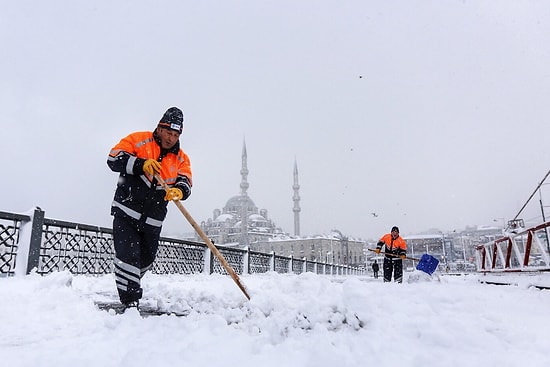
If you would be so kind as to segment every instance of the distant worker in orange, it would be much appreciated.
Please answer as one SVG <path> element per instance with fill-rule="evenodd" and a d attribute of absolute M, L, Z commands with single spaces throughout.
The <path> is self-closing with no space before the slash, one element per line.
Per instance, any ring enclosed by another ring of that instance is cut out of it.
<path fill-rule="evenodd" d="M 401 283 L 403 279 L 403 261 L 406 257 L 406 251 L 407 247 L 406 242 L 399 234 L 399 228 L 395 226 L 391 228 L 391 233 L 388 233 L 381 237 L 377 245 L 375 252 L 380 255 L 382 247 L 385 246 L 385 255 L 383 263 L 383 272 L 384 282 L 391 282 L 392 272 L 395 282 Z"/>

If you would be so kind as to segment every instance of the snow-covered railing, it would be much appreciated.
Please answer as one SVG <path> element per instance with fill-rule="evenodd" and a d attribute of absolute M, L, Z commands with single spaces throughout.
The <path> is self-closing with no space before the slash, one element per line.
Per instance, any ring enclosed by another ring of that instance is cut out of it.
<path fill-rule="evenodd" d="M 476 259 L 476 265 L 478 272 L 515 272 L 538 271 L 550 271 L 550 245 L 548 241 L 548 235 L 550 222 L 546 222 L 534 227 L 520 231 L 516 233 L 507 233 L 507 236 L 495 240 L 476 247 L 475 255 Z"/>
<path fill-rule="evenodd" d="M 17 214 L 0 211 L 0 276 L 6 276 L 27 274 L 33 271 L 39 274 L 46 274 L 56 271 L 67 270 L 74 274 L 82 274 L 97 275 L 111 273 L 114 254 L 112 229 L 84 224 L 45 218 L 45 212 L 38 207 L 27 214 Z M 343 275 L 360 274 L 362 270 L 343 265 L 327 264 L 277 255 L 273 252 L 268 254 L 230 247 L 216 246 L 237 274 L 252 274 L 272 271 L 280 273 L 293 273 L 314 272 L 320 274 Z M 152 269 L 154 273 L 162 274 L 225 273 L 225 269 L 204 243 L 171 238 L 161 237 L 157 257 Z"/>
<path fill-rule="evenodd" d="M 3 212 L 0 212 L 0 237 L 0 275 L 8 274 L 12 274 L 15 272 L 16 258 L 18 251 L 18 244 L 21 231 L 21 224 L 27 222 L 31 222 L 31 217 L 27 215 Z"/>

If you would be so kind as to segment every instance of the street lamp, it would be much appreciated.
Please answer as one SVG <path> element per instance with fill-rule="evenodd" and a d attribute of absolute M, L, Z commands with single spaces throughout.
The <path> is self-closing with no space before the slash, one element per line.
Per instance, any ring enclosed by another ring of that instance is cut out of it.
<path fill-rule="evenodd" d="M 460 239 L 463 251 L 463 256 L 464 262 L 466 265 L 466 254 L 464 242 L 463 236 L 461 234 Z"/>
<path fill-rule="evenodd" d="M 442 243 L 443 259 L 445 264 L 447 264 L 447 259 L 445 245 L 445 235 L 443 231 L 441 231 L 442 239 Z"/>

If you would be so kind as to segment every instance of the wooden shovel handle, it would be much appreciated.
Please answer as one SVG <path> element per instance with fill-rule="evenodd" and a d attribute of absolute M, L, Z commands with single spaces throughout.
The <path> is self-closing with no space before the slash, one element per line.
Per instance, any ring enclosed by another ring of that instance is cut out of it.
<path fill-rule="evenodd" d="M 173 200 L 174 203 L 178 208 L 208 247 L 220 262 L 224 268 L 228 273 L 237 285 L 241 290 L 248 300 L 250 300 L 250 297 L 246 289 L 243 284 L 242 284 L 238 275 L 211 241 L 191 215 L 179 200 Z M 165 181 L 161 178 L 159 174 L 155 174 L 154 176 L 164 189 L 166 191 L 170 188 Z"/>
<path fill-rule="evenodd" d="M 393 254 L 389 253 L 381 252 L 379 253 L 381 254 L 393 257 L 400 257 L 400 255 Z M 405 257 L 405 259 L 417 261 L 419 261 L 421 260 L 416 258 L 410 257 Z M 368 250 L 373 252 L 377 252 L 376 251 L 375 249 L 370 249 L 370 247 Z"/>

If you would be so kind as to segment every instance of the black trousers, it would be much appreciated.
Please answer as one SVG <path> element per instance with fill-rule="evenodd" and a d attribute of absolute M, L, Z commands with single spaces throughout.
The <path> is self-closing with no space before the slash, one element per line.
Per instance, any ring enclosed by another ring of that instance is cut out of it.
<path fill-rule="evenodd" d="M 158 247 L 161 228 L 145 225 L 132 218 L 121 216 L 114 216 L 113 223 L 113 236 L 115 252 L 114 269 L 116 284 L 121 303 L 126 303 L 138 300 L 142 297 L 143 291 L 141 287 L 140 281 L 143 276 L 151 267 L 155 259 Z"/>
<path fill-rule="evenodd" d="M 402 259 L 398 258 L 391 258 L 385 257 L 383 263 L 383 270 L 384 282 L 391 282 L 393 272 L 393 277 L 395 282 L 401 283 L 403 275 L 403 264 Z"/>

